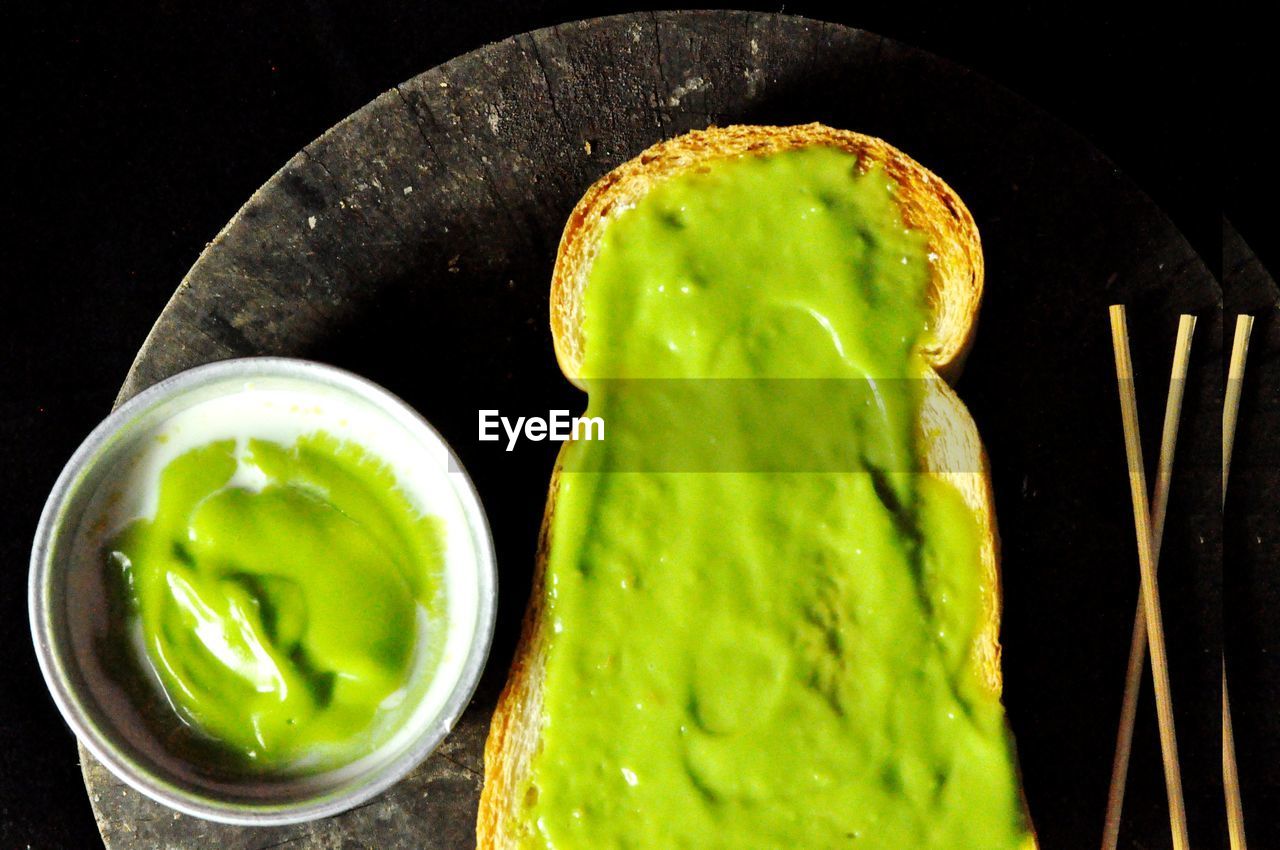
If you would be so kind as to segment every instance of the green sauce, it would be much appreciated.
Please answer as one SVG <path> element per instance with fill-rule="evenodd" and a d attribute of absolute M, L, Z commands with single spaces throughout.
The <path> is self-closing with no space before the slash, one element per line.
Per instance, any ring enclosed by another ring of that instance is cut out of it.
<path fill-rule="evenodd" d="M 1018 848 L 1029 837 L 1000 701 L 982 686 L 972 649 L 984 618 L 978 524 L 951 486 L 919 472 L 917 435 L 927 311 L 928 255 L 923 237 L 903 228 L 891 182 L 877 170 L 860 175 L 850 154 L 817 147 L 779 155 L 725 160 L 660 185 L 610 225 L 591 273 L 584 306 L 589 415 L 605 417 L 608 439 L 567 444 L 548 557 L 546 613 L 552 628 L 545 679 L 543 743 L 512 827 L 523 847 L 580 850 L 667 848 L 818 850 L 825 848 Z M 666 430 L 672 411 L 619 379 L 663 378 L 686 387 L 675 409 L 696 420 L 698 387 L 716 399 L 707 410 L 740 410 L 739 446 L 723 457 L 742 465 L 702 473 L 663 467 L 672 445 L 643 435 Z M 797 412 L 775 382 L 742 379 L 820 378 L 829 403 Z M 789 472 L 791 442 L 855 460 L 848 466 Z M 771 412 L 791 441 L 757 441 L 755 429 Z M 867 378 L 898 388 L 880 404 L 866 404 Z"/>
<path fill-rule="evenodd" d="M 217 441 L 181 454 L 161 471 L 155 516 L 132 523 L 107 545 L 108 584 L 118 591 L 108 649 L 135 698 L 149 705 L 148 721 L 168 730 L 175 748 L 195 753 L 222 769 L 276 772 L 326 768 L 366 754 L 390 733 L 399 706 L 412 705 L 411 681 L 414 668 L 435 665 L 443 638 L 442 525 L 411 506 L 388 467 L 359 447 L 317 431 L 288 446 L 257 439 Z"/>

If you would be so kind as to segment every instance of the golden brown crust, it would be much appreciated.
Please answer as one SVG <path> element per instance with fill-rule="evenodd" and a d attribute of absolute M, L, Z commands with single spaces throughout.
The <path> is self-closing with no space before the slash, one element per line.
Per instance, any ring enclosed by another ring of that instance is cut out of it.
<path fill-rule="evenodd" d="M 552 278 L 550 317 L 557 359 L 566 377 L 577 384 L 583 359 L 582 294 L 604 230 L 616 215 L 633 205 L 657 183 L 715 158 L 774 153 L 814 145 L 832 146 L 855 154 L 864 167 L 879 167 L 897 183 L 905 224 L 927 235 L 934 267 L 928 300 L 932 310 L 932 339 L 922 352 L 939 380 L 930 380 L 921 416 L 923 467 L 954 486 L 973 511 L 981 529 L 985 625 L 972 650 L 986 684 L 997 697 L 1001 693 L 998 539 L 987 459 L 972 417 L 947 382 L 957 378 L 975 331 L 985 275 L 977 225 L 961 200 L 940 178 L 882 140 L 816 124 L 789 127 L 735 126 L 696 131 L 659 143 L 610 172 L 590 187 L 573 211 L 564 230 Z M 477 845 L 480 850 L 514 850 L 519 838 L 510 832 L 539 742 L 541 719 L 540 686 L 545 664 L 542 616 L 545 568 L 560 471 L 558 463 L 549 491 L 529 605 L 509 677 L 494 714 L 485 753 L 485 779 L 477 825 Z M 1026 850 L 1037 847 L 1032 836 Z"/>
<path fill-rule="evenodd" d="M 923 351 L 936 372 L 948 380 L 957 378 L 975 332 L 984 278 L 983 258 L 977 226 L 965 204 L 945 182 L 903 153 L 880 139 L 814 124 L 787 127 L 740 125 L 691 132 L 655 145 L 614 169 L 590 187 L 572 211 L 563 233 L 552 279 L 550 320 L 560 369 L 577 384 L 583 353 L 581 306 L 588 273 L 606 227 L 616 215 L 634 205 L 655 184 L 710 160 L 747 155 L 762 155 L 817 145 L 834 147 L 856 155 L 864 168 L 879 167 L 899 186 L 898 198 L 906 225 L 926 234 L 933 254 L 934 276 L 929 301 L 933 311 L 933 340 Z"/>
<path fill-rule="evenodd" d="M 553 472 L 539 537 L 531 594 L 522 623 L 521 633 L 510 671 L 492 718 L 484 754 L 485 773 L 477 820 L 477 849 L 515 848 L 515 837 L 508 832 L 520 800 L 520 790 L 538 748 L 538 726 L 541 713 L 541 693 L 539 687 L 545 667 L 545 643 L 542 639 L 545 566 L 551 543 L 551 527 L 561 471 L 562 450 Z"/>

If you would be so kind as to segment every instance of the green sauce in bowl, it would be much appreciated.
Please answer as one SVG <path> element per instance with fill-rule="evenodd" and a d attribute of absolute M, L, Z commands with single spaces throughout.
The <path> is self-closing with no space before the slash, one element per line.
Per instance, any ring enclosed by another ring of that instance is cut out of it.
<path fill-rule="evenodd" d="M 161 470 L 154 515 L 136 520 L 111 538 L 104 550 L 104 566 L 114 608 L 106 649 L 132 697 L 145 705 L 148 723 L 164 729 L 174 749 L 215 770 L 271 773 L 323 770 L 369 754 L 392 733 L 401 707 L 416 703 L 412 689 L 424 690 L 439 659 L 444 632 L 443 525 L 437 518 L 420 513 L 400 489 L 390 467 L 362 447 L 317 430 L 288 445 L 261 439 L 216 440 L 181 453 Z"/>

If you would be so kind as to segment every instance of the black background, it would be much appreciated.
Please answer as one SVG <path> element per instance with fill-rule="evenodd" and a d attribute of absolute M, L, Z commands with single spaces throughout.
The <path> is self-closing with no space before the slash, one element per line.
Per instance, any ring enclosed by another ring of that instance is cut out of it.
<path fill-rule="evenodd" d="M 6 572 L 0 630 L 0 847 L 93 847 L 99 842 L 79 776 L 74 742 L 44 690 L 30 646 L 25 606 L 26 559 L 39 508 L 63 461 L 109 407 L 133 355 L 170 293 L 198 253 L 251 192 L 300 147 L 375 95 L 422 70 L 489 41 L 551 23 L 649 6 L 489 0 L 452 4 L 315 1 L 304 3 L 47 4 L 4 12 L 2 62 L 8 123 L 3 231 L 12 240 L 0 278 L 0 518 L 0 560 Z M 813 3 L 732 5 L 809 15 L 873 30 L 944 55 L 1001 82 L 1080 130 L 1162 205 L 1211 266 L 1218 267 L 1222 203 L 1265 261 L 1272 253 L 1267 198 L 1257 180 L 1262 154 L 1260 124 L 1270 88 L 1241 65 L 1221 69 L 1215 19 L 1200 6 L 1161 5 L 1157 13 L 1121 17 L 1106 3 L 988 7 L 867 2 L 836 7 Z M 1250 55 L 1248 37 L 1231 37 L 1231 58 Z M 1221 100 L 1224 85 L 1246 103 L 1238 112 Z M 1097 828 L 1081 826 L 1090 846 Z"/>

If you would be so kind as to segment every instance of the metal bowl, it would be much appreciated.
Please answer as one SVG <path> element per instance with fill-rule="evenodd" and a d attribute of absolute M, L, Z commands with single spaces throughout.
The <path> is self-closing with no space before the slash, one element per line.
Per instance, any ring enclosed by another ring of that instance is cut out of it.
<path fill-rule="evenodd" d="M 318 363 L 284 358 L 248 358 L 218 362 L 189 370 L 157 384 L 118 408 L 89 435 L 60 474 L 41 516 L 32 553 L 29 592 L 30 616 L 34 645 L 48 688 L 66 721 L 89 750 L 117 777 L 143 794 L 181 812 L 214 821 L 246 825 L 288 825 L 333 815 L 365 802 L 407 775 L 442 742 L 472 697 L 490 648 L 496 610 L 496 567 L 488 520 L 472 483 L 443 437 L 407 404 L 384 389 L 356 375 Z M 442 658 L 421 695 L 383 745 L 353 763 L 320 772 L 298 775 L 223 777 L 170 753 L 122 689 L 104 672 L 91 646 L 104 625 L 108 605 L 100 582 L 101 562 L 89 543 L 105 490 L 127 467 L 136 466 L 150 436 L 175 415 L 209 399 L 245 400 L 249 411 L 256 394 L 267 390 L 306 393 L 359 414 L 352 419 L 376 424 L 381 433 L 398 435 L 395 456 L 384 456 L 371 441 L 362 444 L 391 464 L 400 484 L 412 497 L 415 485 L 405 480 L 432 481 L 436 495 L 452 493 L 453 528 L 465 530 L 462 535 L 450 534 L 446 555 L 447 632 Z"/>

